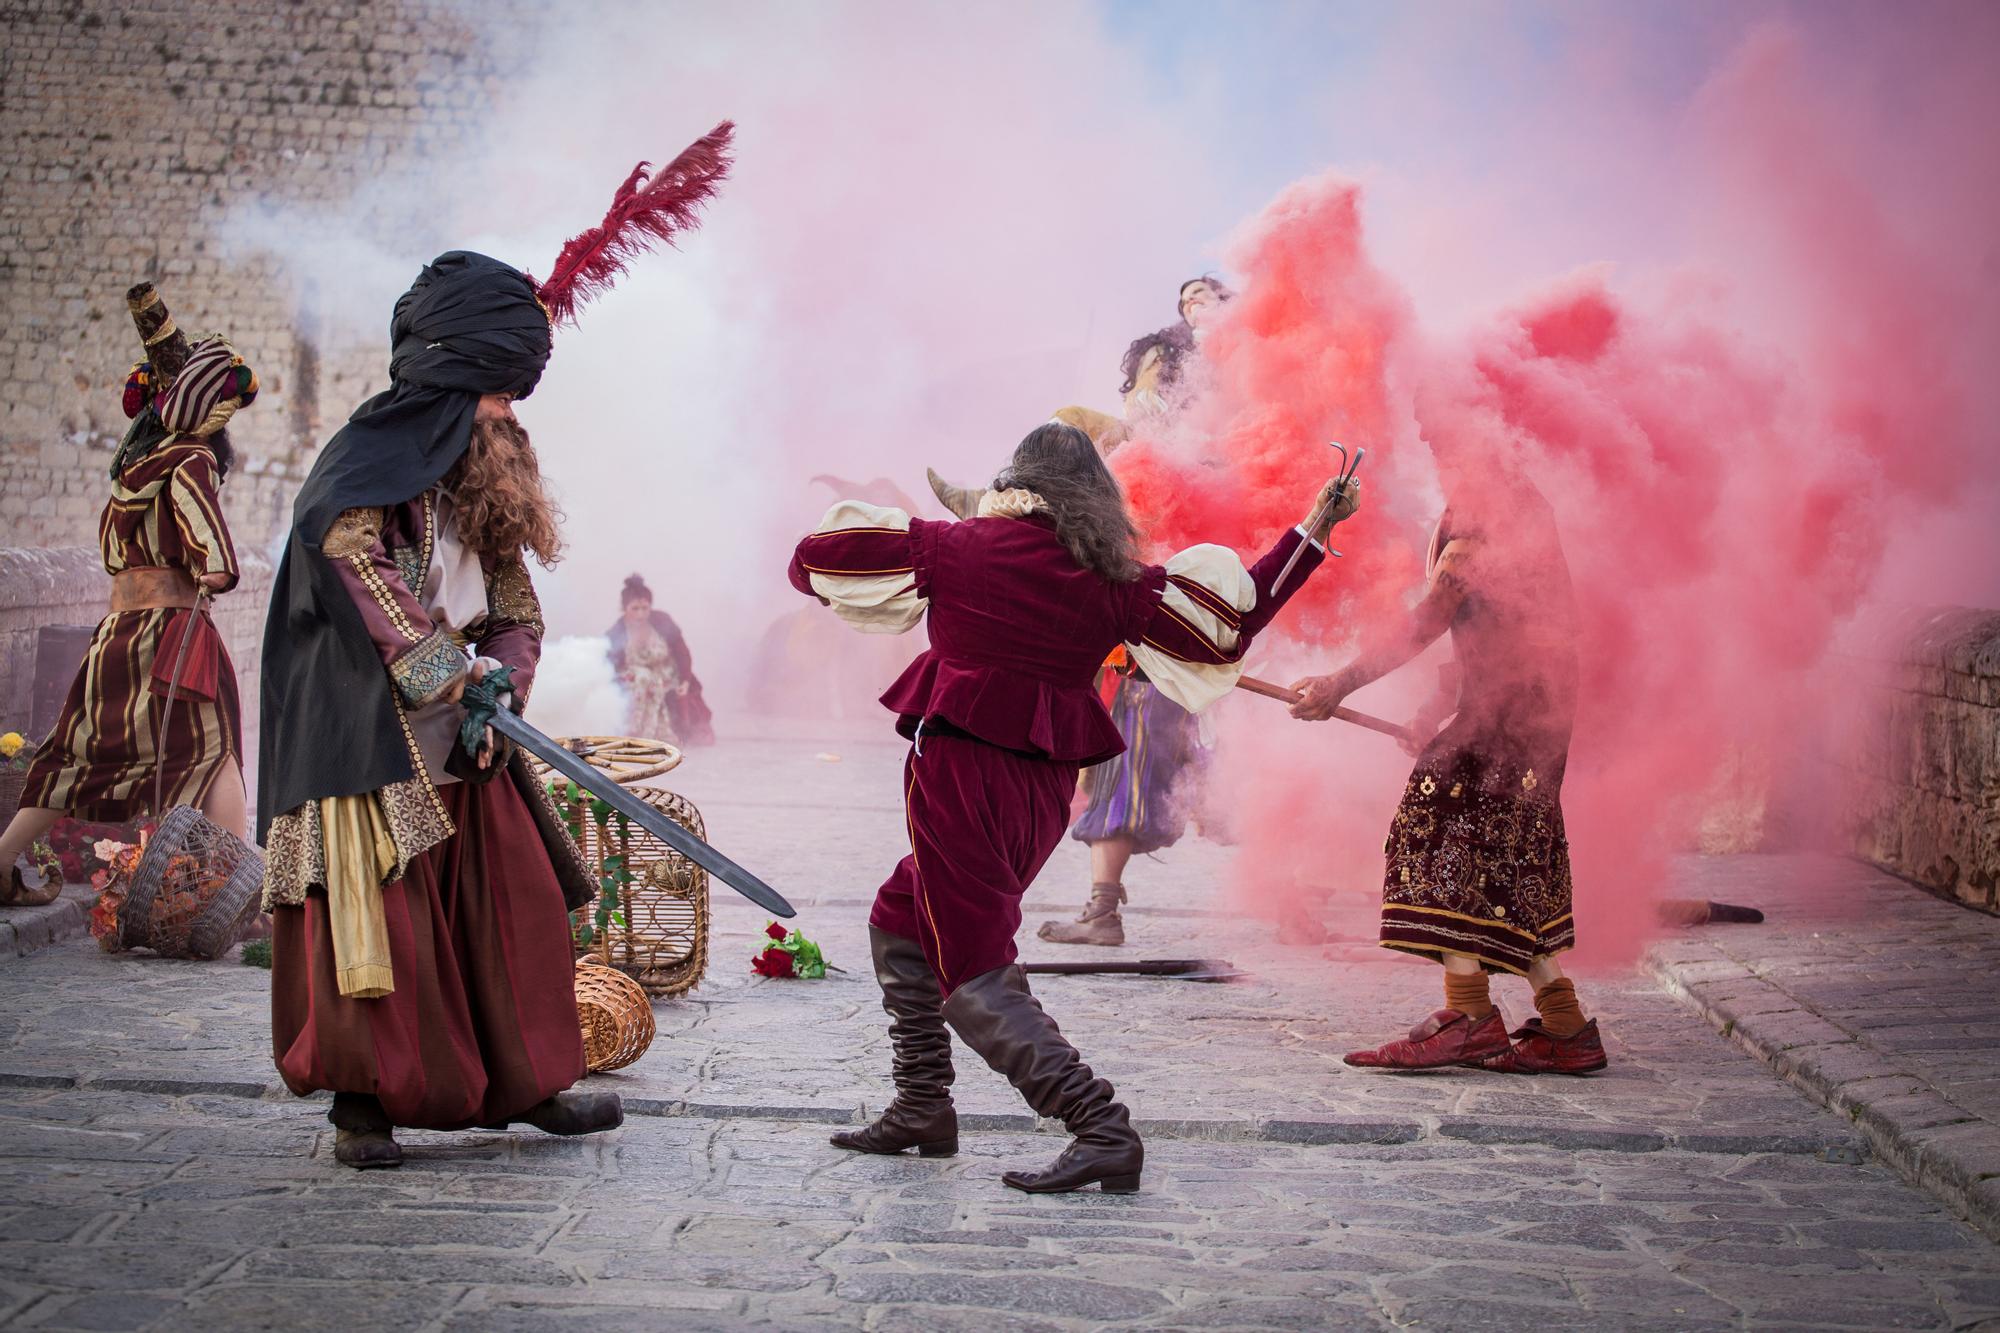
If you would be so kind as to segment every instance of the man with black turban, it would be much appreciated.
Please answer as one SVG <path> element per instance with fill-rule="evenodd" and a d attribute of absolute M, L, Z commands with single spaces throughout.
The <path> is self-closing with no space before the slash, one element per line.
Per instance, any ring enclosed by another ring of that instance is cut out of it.
<path fill-rule="evenodd" d="M 265 906 L 274 914 L 273 1030 L 276 1065 L 295 1094 L 332 1089 L 337 1160 L 359 1168 L 400 1163 L 392 1127 L 454 1129 L 521 1122 L 558 1135 L 609 1130 L 623 1119 L 617 1096 L 567 1091 L 586 1070 L 574 1001 L 568 914 L 594 891 L 574 843 L 522 762 L 487 732 L 462 739 L 460 696 L 472 681 L 508 689 L 517 712 L 527 704 L 544 624 L 524 556 L 552 565 L 560 554 L 559 516 L 545 494 L 535 453 L 510 404 L 533 391 L 550 354 L 551 322 L 534 285 L 521 271 L 480 254 L 452 251 L 427 266 L 394 308 L 390 389 L 362 404 L 325 449 L 298 498 L 264 637 L 259 807 L 268 854 Z"/>

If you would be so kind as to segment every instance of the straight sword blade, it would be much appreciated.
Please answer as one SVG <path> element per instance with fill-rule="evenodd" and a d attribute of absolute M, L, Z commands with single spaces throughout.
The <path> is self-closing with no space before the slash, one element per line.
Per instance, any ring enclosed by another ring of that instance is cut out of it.
<path fill-rule="evenodd" d="M 657 810 L 636 798 L 607 774 L 591 766 L 504 707 L 493 714 L 490 725 L 556 771 L 727 884 L 731 888 L 779 918 L 793 918 L 797 912 L 786 899 L 756 876 Z"/>

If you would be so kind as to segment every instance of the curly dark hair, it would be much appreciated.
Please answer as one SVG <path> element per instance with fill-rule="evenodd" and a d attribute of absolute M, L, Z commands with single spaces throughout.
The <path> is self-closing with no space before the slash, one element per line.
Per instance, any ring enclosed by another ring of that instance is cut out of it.
<path fill-rule="evenodd" d="M 1118 391 L 1121 397 L 1134 389 L 1138 372 L 1146 354 L 1156 347 L 1161 348 L 1162 362 L 1159 384 L 1162 389 L 1170 387 L 1180 379 L 1183 358 L 1195 348 L 1193 329 L 1183 315 L 1178 323 L 1145 335 L 1133 341 L 1121 359 L 1120 368 L 1123 379 Z M 1186 290 L 1198 283 L 1207 284 L 1223 302 L 1233 299 L 1234 293 L 1219 280 L 1210 275 L 1204 275 L 1181 283 L 1177 310 L 1183 309 Z"/>
<path fill-rule="evenodd" d="M 1053 420 L 1029 433 L 1018 445 L 1009 464 L 993 481 L 993 490 L 1025 489 L 1038 494 L 1047 504 L 1057 535 L 1080 565 L 1112 581 L 1129 582 L 1139 577 L 1141 566 L 1135 555 L 1139 537 L 1126 509 L 1122 491 L 1085 431 Z"/>

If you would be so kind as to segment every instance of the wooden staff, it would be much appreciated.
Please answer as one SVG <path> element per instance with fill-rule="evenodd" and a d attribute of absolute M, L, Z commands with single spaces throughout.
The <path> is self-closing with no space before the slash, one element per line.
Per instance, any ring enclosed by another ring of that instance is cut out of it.
<path fill-rule="evenodd" d="M 1405 741 L 1413 740 L 1412 733 L 1405 727 L 1343 707 L 1335 707 L 1332 717 Z M 1259 695 L 1292 704 L 1299 703 L 1303 696 L 1287 688 L 1254 677 L 1240 676 L 1235 687 Z"/>

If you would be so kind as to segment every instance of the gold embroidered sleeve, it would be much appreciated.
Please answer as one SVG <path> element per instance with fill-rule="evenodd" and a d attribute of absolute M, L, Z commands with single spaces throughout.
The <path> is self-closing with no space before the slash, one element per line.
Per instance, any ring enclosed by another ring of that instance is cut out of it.
<path fill-rule="evenodd" d="M 334 522 L 323 539 L 322 550 L 325 555 L 336 558 L 366 557 L 380 541 L 385 512 L 380 508 L 355 508 L 344 511 Z"/>
<path fill-rule="evenodd" d="M 390 662 L 389 669 L 399 691 L 408 707 L 421 707 L 442 697 L 468 668 L 465 653 L 445 631 L 435 631 Z"/>
<path fill-rule="evenodd" d="M 542 610 L 529 573 L 523 560 L 515 558 L 497 564 L 487 576 L 488 605 L 491 615 L 531 628 L 538 637 L 545 631 Z"/>

